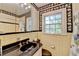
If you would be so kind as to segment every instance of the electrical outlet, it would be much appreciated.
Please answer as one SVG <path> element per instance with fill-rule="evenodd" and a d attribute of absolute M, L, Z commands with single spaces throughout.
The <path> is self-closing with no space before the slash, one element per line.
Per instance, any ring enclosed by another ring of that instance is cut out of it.
<path fill-rule="evenodd" d="M 52 49 L 55 49 L 55 46 L 51 46 Z"/>

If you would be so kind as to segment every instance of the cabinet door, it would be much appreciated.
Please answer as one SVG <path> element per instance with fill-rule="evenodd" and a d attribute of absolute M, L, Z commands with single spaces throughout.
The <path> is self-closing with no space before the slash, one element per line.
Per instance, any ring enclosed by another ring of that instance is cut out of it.
<path fill-rule="evenodd" d="M 42 56 L 42 47 L 40 47 L 39 50 L 37 50 L 35 54 L 32 56 Z"/>

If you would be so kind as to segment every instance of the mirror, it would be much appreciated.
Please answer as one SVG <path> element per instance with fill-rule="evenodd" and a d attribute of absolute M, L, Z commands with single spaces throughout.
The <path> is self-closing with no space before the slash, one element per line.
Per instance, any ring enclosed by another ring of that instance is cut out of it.
<path fill-rule="evenodd" d="M 24 4 L 26 3 L 0 3 L 0 34 L 6 33 L 19 32 L 23 32 L 27 31 L 26 28 L 27 30 L 26 21 L 29 16 L 30 18 L 31 16 L 31 5 L 28 3 Z M 30 25 L 29 24 L 29 26 L 30 26 Z"/>

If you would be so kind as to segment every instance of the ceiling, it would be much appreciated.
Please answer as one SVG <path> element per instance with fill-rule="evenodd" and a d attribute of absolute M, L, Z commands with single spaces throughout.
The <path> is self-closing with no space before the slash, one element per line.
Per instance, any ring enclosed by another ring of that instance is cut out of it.
<path fill-rule="evenodd" d="M 24 14 L 30 11 L 30 9 L 27 9 L 27 10 L 23 8 L 18 4 L 16 3 L 0 3 L 0 9 L 10 12 L 15 14 L 20 15 Z"/>
<path fill-rule="evenodd" d="M 23 8 L 17 3 L 0 3 L 0 9 L 13 13 L 17 15 L 21 15 L 29 12 L 31 9 L 27 9 L 27 10 Z M 49 3 L 35 3 L 36 6 L 39 7 L 43 6 Z"/>
<path fill-rule="evenodd" d="M 39 7 L 43 6 L 49 3 L 35 3 L 36 6 Z"/>

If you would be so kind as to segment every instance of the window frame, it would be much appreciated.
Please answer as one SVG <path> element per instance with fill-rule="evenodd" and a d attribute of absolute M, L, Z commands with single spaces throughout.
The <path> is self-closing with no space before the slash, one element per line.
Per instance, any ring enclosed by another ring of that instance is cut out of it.
<path fill-rule="evenodd" d="M 66 35 L 67 33 L 67 25 L 66 18 L 67 20 L 66 15 L 66 8 L 64 8 L 57 10 L 48 12 L 43 14 L 42 15 L 42 32 L 46 34 L 55 34 L 58 35 L 56 34 L 61 35 Z M 45 30 L 45 18 L 46 16 L 50 16 L 60 13 L 62 14 L 61 18 L 62 16 L 61 25 L 61 31 L 63 32 L 59 33 L 54 32 L 56 33 L 47 33 L 43 30 Z"/>

